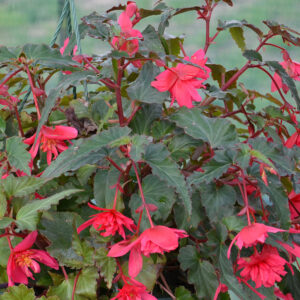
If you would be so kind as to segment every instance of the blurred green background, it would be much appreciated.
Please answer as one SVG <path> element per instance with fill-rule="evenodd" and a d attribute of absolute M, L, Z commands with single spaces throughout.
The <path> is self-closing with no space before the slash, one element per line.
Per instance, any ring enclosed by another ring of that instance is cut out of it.
<path fill-rule="evenodd" d="M 63 0 L 0 0 L 0 45 L 13 46 L 29 43 L 49 43 L 55 30 Z M 298 13 L 300 9 L 300 0 L 233 0 L 234 6 L 230 7 L 222 2 L 216 9 L 212 20 L 211 33 L 215 33 L 219 18 L 221 21 L 235 19 L 240 20 L 244 19 L 267 32 L 267 27 L 261 22 L 266 19 L 273 20 L 286 25 L 300 31 L 300 23 Z M 197 15 L 194 11 L 174 17 L 171 21 L 166 33 L 174 35 L 185 35 L 185 51 L 190 55 L 204 46 L 205 30 L 204 22 L 197 19 Z M 216 45 L 212 45 L 207 54 L 213 63 L 220 63 L 229 68 L 239 68 L 247 61 L 242 56 L 240 50 L 232 40 L 228 31 L 224 31 L 216 38 Z M 114 5 L 125 4 L 127 1 L 103 0 L 75 0 L 78 19 L 94 11 L 100 13 Z M 257 75 L 257 71 L 250 71 L 243 75 L 242 80 L 247 82 L 248 88 L 255 88 L 262 91 L 270 85 L 270 80 L 263 74 Z M 82 43 L 83 52 L 89 54 L 100 54 L 110 48 L 98 41 L 87 37 Z M 204 0 L 165 0 L 168 5 L 175 8 L 187 6 L 202 5 Z M 268 48 L 262 53 L 264 58 L 282 61 L 280 50 Z M 246 30 L 245 35 L 248 49 L 254 49 L 257 44 L 257 38 L 251 31 Z M 300 61 L 300 50 L 295 47 L 291 48 L 283 44 L 279 38 L 273 40 L 288 49 L 293 60 Z M 159 17 L 152 17 L 143 21 L 136 27 L 141 30 L 150 22 L 157 27 Z M 138 7 L 152 8 L 156 2 L 151 0 L 137 0 Z"/>

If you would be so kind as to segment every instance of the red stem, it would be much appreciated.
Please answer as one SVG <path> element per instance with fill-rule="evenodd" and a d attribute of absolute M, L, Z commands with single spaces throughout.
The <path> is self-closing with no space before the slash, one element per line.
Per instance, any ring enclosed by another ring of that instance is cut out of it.
<path fill-rule="evenodd" d="M 7 235 L 6 237 L 9 245 L 10 251 L 13 251 L 13 247 L 11 243 L 10 236 Z"/>
<path fill-rule="evenodd" d="M 75 293 L 78 280 L 81 273 L 81 269 L 76 276 L 74 282 L 72 293 L 72 298 L 70 299 L 74 300 L 75 298 Z"/>
<path fill-rule="evenodd" d="M 6 82 L 7 82 L 18 73 L 23 70 L 21 69 L 23 68 L 20 68 L 16 70 L 5 79 L 4 80 L 0 85 L 0 88 L 4 86 Z"/>
<path fill-rule="evenodd" d="M 154 225 L 152 221 L 151 216 L 146 203 L 142 187 L 140 179 L 136 165 L 134 161 L 132 160 L 131 159 L 133 167 L 137 178 L 138 184 L 140 191 L 141 196 L 143 204 L 147 214 L 147 216 L 149 220 L 151 227 L 152 229 L 154 226 Z"/>
<path fill-rule="evenodd" d="M 21 122 L 18 110 L 16 106 L 14 104 L 14 108 L 16 116 L 18 123 L 19 129 L 22 137 L 24 137 L 24 133 Z"/>
<path fill-rule="evenodd" d="M 117 104 L 117 112 L 119 120 L 120 126 L 122 127 L 126 125 L 125 119 L 124 117 L 122 104 L 121 89 L 121 85 L 123 74 L 123 70 L 122 66 L 124 61 L 125 60 L 121 58 L 118 62 L 118 68 L 117 79 L 117 83 L 115 87 L 116 98 Z"/>
<path fill-rule="evenodd" d="M 181 42 L 179 42 L 180 47 L 182 54 L 183 52 L 184 57 L 188 56 L 187 55 L 185 51 Z"/>
<path fill-rule="evenodd" d="M 107 156 L 106 158 L 116 169 L 122 173 L 123 173 L 124 169 L 123 171 L 111 158 Z"/>
<path fill-rule="evenodd" d="M 62 271 L 65 279 L 67 282 L 69 280 L 68 275 L 64 267 L 65 266 L 61 266 Z"/>
<path fill-rule="evenodd" d="M 33 95 L 35 106 L 37 111 L 38 119 L 42 118 L 41 117 L 40 110 L 39 111 L 38 101 L 34 91 L 34 83 L 31 76 L 28 66 L 25 63 L 24 66 L 25 66 L 28 77 L 30 83 L 31 89 Z"/>

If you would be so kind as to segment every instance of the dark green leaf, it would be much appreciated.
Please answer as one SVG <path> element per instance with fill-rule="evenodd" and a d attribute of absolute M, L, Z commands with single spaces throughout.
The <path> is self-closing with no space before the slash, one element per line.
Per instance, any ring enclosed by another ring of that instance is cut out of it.
<path fill-rule="evenodd" d="M 184 287 L 182 286 L 175 288 L 175 294 L 176 300 L 192 300 L 196 299 L 191 295 L 191 292 Z"/>
<path fill-rule="evenodd" d="M 17 59 L 19 51 L 16 51 L 16 48 L 8 48 L 4 46 L 0 46 L 0 63 L 4 63 Z M 19 50 L 21 49 L 17 49 Z"/>
<path fill-rule="evenodd" d="M 170 117 L 171 120 L 176 122 L 177 126 L 183 128 L 186 133 L 196 139 L 199 139 L 209 143 L 212 148 L 223 147 L 228 144 L 234 143 L 237 138 L 235 127 L 227 120 L 215 118 L 209 118 L 203 115 L 202 110 L 197 108 L 189 109 L 184 107 L 178 110 L 175 114 Z"/>
<path fill-rule="evenodd" d="M 231 186 L 225 185 L 220 187 L 213 183 L 208 184 L 202 184 L 198 187 L 200 190 L 202 203 L 206 210 L 208 216 L 211 222 L 217 222 L 224 217 L 232 216 L 233 212 L 233 207 L 235 203 L 236 199 L 236 195 L 235 191 Z"/>
<path fill-rule="evenodd" d="M 141 42 L 141 46 L 146 48 L 149 51 L 157 53 L 164 52 L 164 50 L 163 48 L 160 40 L 158 34 L 155 29 L 152 25 L 148 25 L 144 31 L 142 33 L 143 37 L 143 41 Z"/>
<path fill-rule="evenodd" d="M 105 248 L 98 248 L 95 255 L 95 260 L 97 265 L 100 269 L 100 274 L 104 279 L 106 283 L 108 288 L 110 289 L 112 285 L 112 281 L 117 268 L 116 260 L 115 258 L 109 257 L 107 256 L 108 252 L 109 251 Z"/>
<path fill-rule="evenodd" d="M 198 298 L 206 297 L 213 300 L 214 295 L 219 283 L 214 269 L 212 265 L 207 261 L 201 261 L 201 260 L 196 248 L 192 246 L 187 246 L 180 249 L 178 258 L 180 265 L 183 270 L 188 270 L 188 280 L 190 284 L 194 284 L 197 294 Z"/>
<path fill-rule="evenodd" d="M 2 217 L 1 219 L 0 217 L 0 229 L 4 229 L 10 225 L 14 220 L 14 219 L 6 217 Z"/>
<path fill-rule="evenodd" d="M 244 51 L 246 46 L 245 41 L 244 35 L 243 33 L 243 29 L 240 27 L 231 27 L 229 30 L 232 37 L 236 43 L 239 48 L 243 51 Z"/>
<path fill-rule="evenodd" d="M 252 61 L 257 61 L 262 62 L 262 57 L 260 53 L 254 50 L 246 50 L 243 52 L 243 56 L 249 60 Z"/>
<path fill-rule="evenodd" d="M 55 161 L 53 161 L 49 167 L 43 173 L 42 177 L 58 177 L 63 173 L 70 170 L 75 170 L 86 164 L 91 164 L 95 163 L 103 158 L 106 154 L 102 150 L 105 146 L 109 146 L 110 144 L 126 136 L 130 133 L 130 129 L 127 127 L 113 127 L 108 130 L 103 131 L 99 134 L 95 135 L 90 138 L 76 140 L 73 146 L 69 147 L 66 151 L 62 152 Z"/>
<path fill-rule="evenodd" d="M 171 186 L 174 187 L 182 200 L 185 206 L 185 207 L 189 214 L 191 213 L 191 201 L 187 187 L 184 177 L 179 170 L 177 164 L 167 157 L 169 154 L 166 148 L 161 144 L 150 144 L 147 148 L 145 153 L 144 160 L 149 164 L 152 169 L 152 173 L 157 176 Z"/>
<path fill-rule="evenodd" d="M 18 170 L 25 172 L 26 174 L 30 174 L 30 170 L 29 166 L 28 166 L 31 159 L 31 155 L 27 150 L 26 152 L 27 145 L 23 143 L 22 138 L 15 136 L 14 137 L 8 138 L 6 141 L 6 145 L 7 157 L 9 162 L 11 166 L 15 167 Z"/>
<path fill-rule="evenodd" d="M 18 286 L 13 286 L 9 287 L 7 292 L 0 296 L 0 300 L 35 300 L 35 294 L 33 289 L 30 289 L 25 286 L 25 285 L 22 284 Z"/>
<path fill-rule="evenodd" d="M 168 97 L 168 93 L 164 92 L 160 92 L 156 89 L 151 86 L 151 83 L 160 72 L 159 68 L 151 62 L 147 62 L 143 67 L 138 77 L 127 89 L 128 96 L 133 100 L 136 100 L 147 103 L 157 103 L 161 104 Z"/>

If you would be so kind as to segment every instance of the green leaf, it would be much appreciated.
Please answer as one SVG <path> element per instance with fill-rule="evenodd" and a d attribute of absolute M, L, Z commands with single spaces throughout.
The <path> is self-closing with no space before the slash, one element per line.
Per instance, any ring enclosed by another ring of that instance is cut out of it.
<path fill-rule="evenodd" d="M 216 118 L 209 118 L 203 115 L 202 110 L 197 108 L 189 109 L 184 107 L 180 109 L 174 114 L 170 118 L 171 120 L 176 122 L 177 126 L 183 128 L 186 133 L 196 139 L 199 139 L 209 143 L 212 148 L 221 147 L 233 143 L 237 140 L 237 136 L 235 126 L 231 124 L 228 120 Z"/>
<path fill-rule="evenodd" d="M 100 248 L 96 250 L 95 258 L 96 264 L 100 269 L 100 274 L 104 279 L 109 289 L 112 287 L 112 283 L 116 269 L 117 266 L 115 258 L 109 257 L 107 256 L 108 252 L 109 251 L 105 248 Z"/>
<path fill-rule="evenodd" d="M 4 229 L 10 225 L 14 220 L 14 219 L 6 217 L 2 217 L 1 219 L 0 217 L 0 229 Z"/>
<path fill-rule="evenodd" d="M 227 217 L 233 215 L 233 207 L 235 203 L 236 199 L 236 194 L 234 188 L 228 185 L 218 186 L 212 182 L 209 184 L 202 184 L 198 187 L 201 193 L 201 199 L 202 203 L 206 210 L 208 216 L 211 222 L 219 222 L 223 217 Z"/>
<path fill-rule="evenodd" d="M 133 131 L 133 132 L 137 134 L 141 134 L 150 135 L 151 130 L 151 126 L 154 120 L 159 118 L 161 116 L 162 112 L 162 105 L 158 104 L 142 104 L 140 109 L 136 114 L 134 118 L 130 123 L 130 127 Z"/>
<path fill-rule="evenodd" d="M 251 61 L 257 61 L 262 62 L 262 57 L 260 53 L 254 50 L 245 50 L 243 54 L 244 57 Z"/>
<path fill-rule="evenodd" d="M 148 103 L 157 103 L 162 104 L 168 96 L 168 92 L 160 92 L 156 89 L 151 86 L 151 83 L 160 72 L 159 68 L 149 61 L 143 66 L 141 71 L 138 77 L 127 89 L 128 96 L 133 100 L 137 100 L 141 102 Z"/>
<path fill-rule="evenodd" d="M 157 221 L 164 222 L 168 217 L 172 211 L 172 208 L 175 201 L 175 195 L 173 190 L 163 181 L 161 181 L 157 176 L 149 175 L 143 179 L 142 185 L 144 196 L 146 200 L 147 204 L 153 204 L 157 207 L 156 211 L 152 213 L 154 220 Z M 139 218 L 139 214 L 135 214 L 135 210 L 142 205 L 142 201 L 139 195 L 133 194 L 129 203 L 131 210 L 133 216 L 137 222 Z M 141 230 L 145 229 L 150 226 L 147 217 L 144 213 L 142 220 L 141 226 Z"/>
<path fill-rule="evenodd" d="M 18 286 L 13 286 L 9 287 L 7 292 L 0 296 L 0 300 L 35 300 L 35 296 L 34 289 L 29 289 L 24 285 L 22 284 Z"/>
<path fill-rule="evenodd" d="M 19 228 L 22 230 L 26 229 L 31 230 L 35 230 L 36 228 L 36 224 L 38 220 L 38 212 L 44 211 L 50 209 L 51 205 L 57 205 L 60 200 L 65 198 L 75 193 L 82 191 L 82 190 L 75 189 L 71 189 L 69 190 L 63 191 L 44 199 L 38 200 L 33 201 L 20 208 L 16 216 L 16 222 Z"/>
<path fill-rule="evenodd" d="M 0 189 L 0 229 L 1 227 L 1 221 L 5 214 L 7 209 L 7 202 L 6 197 L 1 188 Z"/>
<path fill-rule="evenodd" d="M 217 278 L 216 273 L 212 265 L 207 261 L 201 261 L 200 256 L 197 250 L 194 246 L 187 246 L 180 249 L 178 257 L 179 262 L 181 267 L 184 271 L 188 270 L 188 281 L 190 284 L 194 284 L 197 294 L 198 298 L 206 297 L 210 299 L 213 299 L 216 290 L 219 284 Z"/>
<path fill-rule="evenodd" d="M 88 164 L 85 165 L 79 168 L 76 174 L 77 178 L 81 185 L 86 185 L 88 181 L 92 174 L 96 172 L 97 168 L 97 166 Z"/>
<path fill-rule="evenodd" d="M 238 299 L 249 300 L 250 300 L 242 285 L 239 283 L 235 275 L 234 276 L 232 265 L 226 254 L 228 249 L 229 248 L 223 245 L 221 243 L 219 249 L 218 261 L 218 265 L 221 272 L 220 271 L 221 278 L 221 282 L 227 286 L 229 290 L 233 292 L 238 298 Z"/>
<path fill-rule="evenodd" d="M 227 227 L 228 231 L 234 231 L 238 232 L 242 230 L 247 224 L 246 220 L 240 217 L 234 216 L 230 216 L 223 218 L 222 223 Z"/>
<path fill-rule="evenodd" d="M 13 136 L 15 137 L 8 138 L 6 141 L 6 145 L 7 157 L 10 164 L 12 166 L 21 171 L 25 172 L 26 174 L 30 174 L 30 169 L 28 165 L 31 159 L 31 155 L 27 150 L 26 152 L 27 145 L 23 143 L 22 139 L 21 137 Z"/>
<path fill-rule="evenodd" d="M 175 294 L 176 300 L 192 300 L 196 299 L 191 295 L 191 292 L 184 287 L 182 286 L 180 286 L 175 289 Z"/>
<path fill-rule="evenodd" d="M 94 197 L 97 205 L 100 207 L 112 208 L 113 206 L 113 200 L 114 198 L 115 190 L 110 187 L 116 183 L 117 183 L 120 173 L 117 169 L 113 168 L 109 170 L 98 170 L 94 178 Z"/>
<path fill-rule="evenodd" d="M 289 87 L 292 96 L 296 102 L 296 104 L 299 111 L 300 107 L 300 100 L 296 86 L 294 80 L 289 76 L 284 68 L 276 61 L 267 61 L 265 62 L 270 69 L 271 71 L 276 72 L 278 73 L 282 80 L 284 84 L 285 84 Z"/>
<path fill-rule="evenodd" d="M 30 177 L 26 176 L 20 177 L 15 177 L 11 175 L 10 176 L 6 178 L 1 180 L 1 184 L 8 198 L 13 196 L 14 197 L 20 197 L 27 196 L 35 191 L 45 184 L 47 180 L 36 177 Z"/>
<path fill-rule="evenodd" d="M 6 122 L 0 115 L 0 132 L 4 134 L 6 129 Z"/>
<path fill-rule="evenodd" d="M 76 140 L 73 145 L 59 155 L 55 161 L 53 161 L 49 167 L 48 166 L 41 177 L 57 177 L 67 171 L 75 170 L 81 167 L 86 164 L 92 164 L 97 162 L 102 159 L 106 154 L 101 150 L 105 147 L 129 134 L 131 130 L 127 127 L 113 127 L 108 130 L 103 131 L 100 133 L 89 138 Z"/>
<path fill-rule="evenodd" d="M 143 37 L 143 41 L 141 43 L 141 47 L 140 51 L 144 50 L 143 49 L 144 46 L 148 51 L 157 53 L 164 52 L 164 50 L 159 37 L 158 34 L 155 29 L 152 25 L 148 25 L 144 30 L 142 33 Z"/>
<path fill-rule="evenodd" d="M 245 40 L 243 32 L 243 29 L 240 27 L 231 27 L 229 30 L 232 37 L 236 43 L 239 48 L 243 51 L 244 51 L 246 46 L 245 44 Z"/>
<path fill-rule="evenodd" d="M 149 164 L 152 169 L 152 173 L 157 176 L 171 186 L 174 187 L 182 200 L 188 213 L 191 214 L 191 201 L 187 187 L 184 177 L 179 170 L 177 164 L 168 157 L 169 153 L 164 145 L 160 144 L 150 144 L 147 148 L 145 153 L 144 160 Z"/>
<path fill-rule="evenodd" d="M 145 152 L 146 148 L 150 143 L 149 137 L 141 135 L 136 135 L 132 137 L 131 142 L 130 156 L 135 162 L 140 161 Z"/>
<path fill-rule="evenodd" d="M 0 62 L 3 63 L 9 62 L 13 60 L 17 59 L 18 55 L 17 53 L 19 52 L 20 48 L 8 48 L 4 46 L 0 46 Z"/>

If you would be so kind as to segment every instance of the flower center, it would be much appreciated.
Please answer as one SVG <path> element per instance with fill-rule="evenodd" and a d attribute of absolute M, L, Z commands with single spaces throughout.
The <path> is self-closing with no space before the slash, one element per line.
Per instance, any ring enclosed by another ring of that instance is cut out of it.
<path fill-rule="evenodd" d="M 30 267 L 32 263 L 32 260 L 31 255 L 33 254 L 32 251 L 28 250 L 30 251 L 25 251 L 21 253 L 16 255 L 16 257 L 15 261 L 18 266 L 23 267 L 25 266 Z"/>
<path fill-rule="evenodd" d="M 57 141 L 54 139 L 48 139 L 43 136 L 41 140 L 41 145 L 40 147 L 43 152 L 48 152 L 46 151 L 50 150 L 57 145 Z"/>

